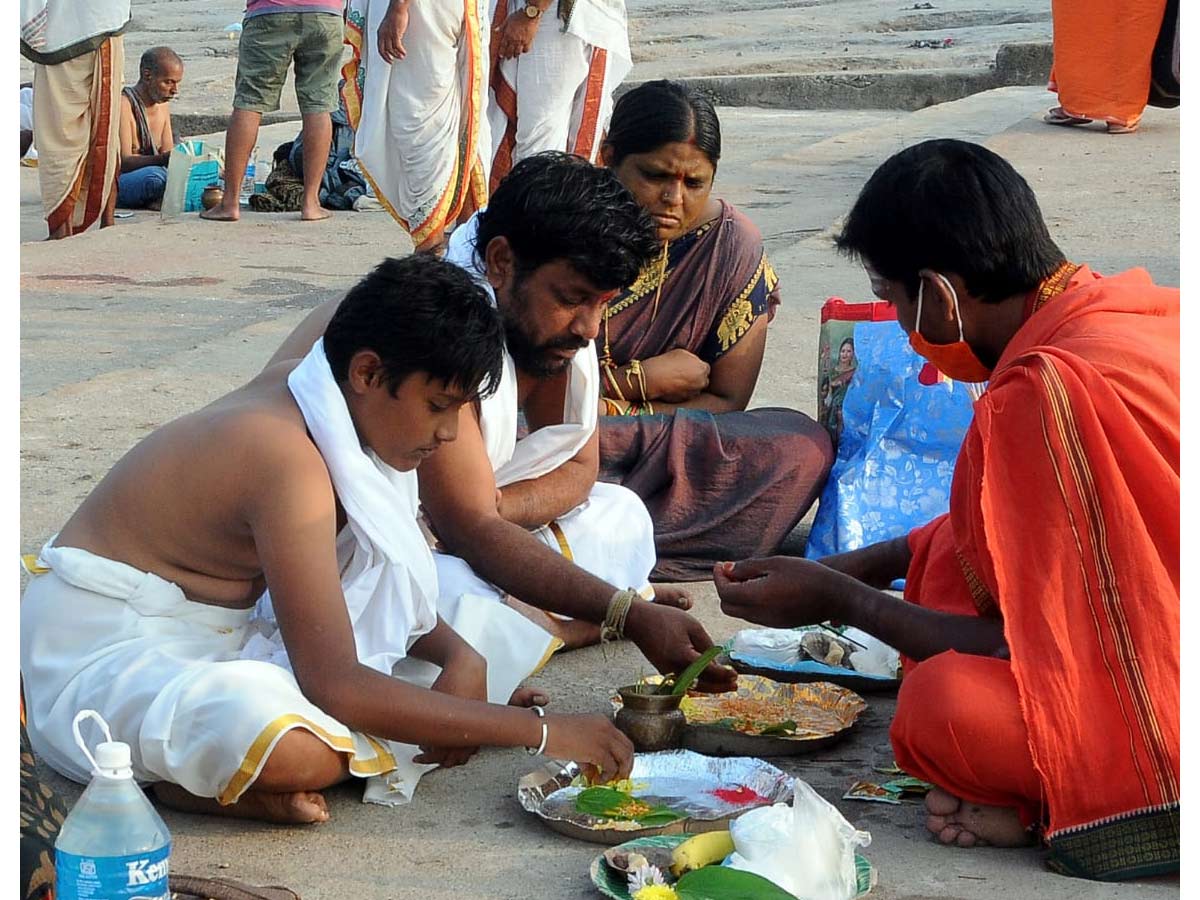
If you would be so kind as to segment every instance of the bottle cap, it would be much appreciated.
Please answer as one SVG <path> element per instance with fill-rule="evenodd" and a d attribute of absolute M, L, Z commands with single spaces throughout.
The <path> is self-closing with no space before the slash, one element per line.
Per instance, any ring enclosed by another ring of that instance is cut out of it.
<path fill-rule="evenodd" d="M 96 767 L 102 775 L 111 778 L 132 778 L 131 759 L 131 751 L 129 745 L 125 743 L 112 741 L 99 743 L 96 747 L 95 755 Z"/>

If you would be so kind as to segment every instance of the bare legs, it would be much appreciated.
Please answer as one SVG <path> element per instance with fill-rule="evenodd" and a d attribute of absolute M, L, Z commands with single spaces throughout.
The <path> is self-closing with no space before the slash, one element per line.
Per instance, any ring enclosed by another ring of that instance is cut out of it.
<path fill-rule="evenodd" d="M 329 112 L 303 114 L 303 176 L 304 188 L 301 206 L 301 219 L 308 221 L 318 220 L 330 217 L 331 213 L 320 206 L 319 191 L 327 164 L 332 137 L 332 125 Z"/>
<path fill-rule="evenodd" d="M 226 135 L 225 152 L 225 181 L 224 192 L 221 202 L 210 209 L 200 212 L 201 218 L 216 221 L 237 221 L 240 217 L 239 200 L 243 178 L 256 140 L 262 113 L 234 108 Z"/>
<path fill-rule="evenodd" d="M 118 191 L 117 180 L 118 176 L 114 175 L 113 182 L 101 216 L 100 228 L 112 227 L 115 223 L 115 211 Z"/>
<path fill-rule="evenodd" d="M 239 200 L 242 182 L 258 133 L 261 117 L 261 113 L 234 108 L 226 138 L 225 161 L 225 186 L 222 201 L 211 209 L 199 213 L 202 218 L 217 221 L 237 221 L 240 217 Z M 319 191 L 327 162 L 332 138 L 332 126 L 329 112 L 303 114 L 303 170 L 304 189 L 301 206 L 301 220 L 312 221 L 328 218 L 331 214 L 320 206 Z"/>
<path fill-rule="evenodd" d="M 310 732 L 301 728 L 293 728 L 279 740 L 250 789 L 235 803 L 223 806 L 214 799 L 197 797 L 176 784 L 161 782 L 154 786 L 155 795 L 163 804 L 182 811 L 289 824 L 308 824 L 326 821 L 330 816 L 325 800 L 319 791 L 343 780 L 348 776 L 348 762 L 346 756 L 335 751 Z"/>

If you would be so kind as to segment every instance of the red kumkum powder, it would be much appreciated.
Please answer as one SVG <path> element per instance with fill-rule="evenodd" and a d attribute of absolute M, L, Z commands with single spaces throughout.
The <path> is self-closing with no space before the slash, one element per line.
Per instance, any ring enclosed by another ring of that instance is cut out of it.
<path fill-rule="evenodd" d="M 747 786 L 740 786 L 736 788 L 719 788 L 709 792 L 714 796 L 725 802 L 740 805 L 756 802 L 763 802 L 766 798 Z"/>

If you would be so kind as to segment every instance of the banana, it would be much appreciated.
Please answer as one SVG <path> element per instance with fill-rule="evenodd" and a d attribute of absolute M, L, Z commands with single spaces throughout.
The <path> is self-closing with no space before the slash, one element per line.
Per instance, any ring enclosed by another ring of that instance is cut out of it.
<path fill-rule="evenodd" d="M 730 831 L 724 830 L 697 834 L 675 847 L 672 853 L 671 873 L 678 879 L 686 872 L 703 867 L 722 860 L 735 850 Z"/>

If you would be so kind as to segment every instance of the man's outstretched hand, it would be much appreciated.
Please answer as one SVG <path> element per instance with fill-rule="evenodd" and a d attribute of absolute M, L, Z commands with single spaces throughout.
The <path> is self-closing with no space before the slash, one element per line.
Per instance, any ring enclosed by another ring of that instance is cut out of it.
<path fill-rule="evenodd" d="M 817 623 L 839 618 L 836 590 L 831 590 L 833 580 L 850 578 L 813 561 L 794 557 L 768 557 L 733 563 L 718 563 L 714 568 L 714 578 L 723 613 L 770 627 L 792 627 Z"/>
<path fill-rule="evenodd" d="M 631 609 L 626 621 L 625 632 L 651 663 L 663 674 L 678 674 L 714 644 L 700 622 L 681 609 L 637 600 Z M 714 693 L 730 691 L 736 689 L 737 675 L 733 669 L 713 662 L 701 674 L 695 686 L 697 690 Z"/>

